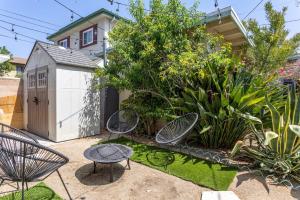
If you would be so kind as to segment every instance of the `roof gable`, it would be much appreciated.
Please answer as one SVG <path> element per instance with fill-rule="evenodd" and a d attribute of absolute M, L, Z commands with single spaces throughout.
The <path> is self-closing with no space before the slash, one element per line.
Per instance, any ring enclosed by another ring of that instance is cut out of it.
<path fill-rule="evenodd" d="M 55 63 L 78 67 L 95 68 L 97 67 L 97 61 L 92 60 L 81 52 L 77 50 L 67 49 L 63 47 L 43 42 L 37 41 L 34 46 L 29 57 L 27 61 L 27 63 L 34 52 L 33 50 L 35 49 L 37 45 L 44 51 L 47 53 L 47 54 Z"/>

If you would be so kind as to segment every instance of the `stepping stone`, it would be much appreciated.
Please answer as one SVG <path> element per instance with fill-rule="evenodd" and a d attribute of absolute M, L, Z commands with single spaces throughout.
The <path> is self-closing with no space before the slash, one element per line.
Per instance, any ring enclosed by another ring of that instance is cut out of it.
<path fill-rule="evenodd" d="M 240 200 L 236 194 L 234 192 L 230 191 L 204 191 L 206 192 L 202 192 L 202 194 L 201 199 L 204 200 Z"/>

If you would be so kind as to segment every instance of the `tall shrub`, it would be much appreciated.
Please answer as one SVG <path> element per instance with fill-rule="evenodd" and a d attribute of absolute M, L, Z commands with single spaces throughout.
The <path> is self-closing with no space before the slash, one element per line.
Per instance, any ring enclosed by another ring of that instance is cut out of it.
<path fill-rule="evenodd" d="M 295 49 L 299 46 L 300 37 L 299 33 L 290 38 L 287 37 L 289 33 L 285 26 L 285 15 L 288 9 L 285 7 L 280 11 L 276 11 L 273 7 L 271 2 L 267 2 L 265 5 L 266 19 L 266 24 L 261 25 L 254 19 L 248 20 L 245 24 L 246 28 L 249 32 L 249 38 L 253 41 L 254 45 L 247 48 L 246 56 L 248 60 L 248 65 L 249 69 L 256 71 L 258 73 L 268 73 L 273 72 L 284 66 L 287 62 L 287 58 L 295 53 Z"/>

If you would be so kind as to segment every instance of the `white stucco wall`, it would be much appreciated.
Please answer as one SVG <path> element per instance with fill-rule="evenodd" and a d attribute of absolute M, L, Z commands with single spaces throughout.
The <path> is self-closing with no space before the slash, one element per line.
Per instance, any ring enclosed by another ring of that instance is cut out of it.
<path fill-rule="evenodd" d="M 56 128 L 57 136 L 56 141 L 60 141 L 72 139 L 87 136 L 98 134 L 100 133 L 100 93 L 95 90 L 91 90 L 92 71 L 91 69 L 66 66 L 58 65 L 56 71 L 57 76 L 56 79 L 56 100 L 57 104 L 56 111 Z"/>
<path fill-rule="evenodd" d="M 55 118 L 56 117 L 53 111 L 55 111 L 55 78 L 55 72 L 56 65 L 55 63 L 42 48 L 38 45 L 33 49 L 33 51 L 29 59 L 27 64 L 23 75 L 24 85 L 24 118 L 24 125 L 25 129 L 27 129 L 28 119 L 28 109 L 27 100 L 28 96 L 27 85 L 27 75 L 28 71 L 41 67 L 48 66 L 49 73 L 48 74 L 48 90 L 49 104 L 48 111 L 49 115 L 48 120 L 49 120 L 48 124 L 49 132 L 49 139 L 56 141 L 56 130 L 54 126 Z"/>

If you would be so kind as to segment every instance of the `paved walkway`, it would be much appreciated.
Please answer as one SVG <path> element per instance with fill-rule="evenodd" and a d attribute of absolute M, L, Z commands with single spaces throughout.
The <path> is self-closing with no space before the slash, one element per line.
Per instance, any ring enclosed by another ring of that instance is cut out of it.
<path fill-rule="evenodd" d="M 70 162 L 65 166 L 59 169 L 71 194 L 74 199 L 99 200 L 150 200 L 155 200 L 159 199 L 164 200 L 192 200 L 201 198 L 201 192 L 211 190 L 206 188 L 198 186 L 192 183 L 164 173 L 131 161 L 131 170 L 123 169 L 127 162 L 122 162 L 114 166 L 114 183 L 109 183 L 109 167 L 98 166 L 96 175 L 92 173 L 93 164 L 82 156 L 85 149 L 98 142 L 102 138 L 98 137 L 92 137 L 90 138 L 78 139 L 52 145 L 50 146 L 61 152 L 70 158 Z M 296 192 L 292 191 L 285 187 L 280 186 L 268 185 L 260 178 L 246 173 L 239 173 L 230 186 L 229 190 L 233 191 L 242 200 L 269 200 L 277 199 L 279 200 L 300 199 L 300 191 Z M 55 173 L 48 177 L 44 182 L 53 189 L 56 193 L 65 198 L 68 198 L 58 177 Z"/>

